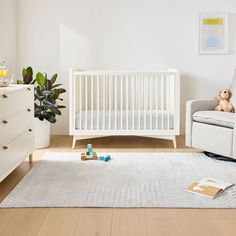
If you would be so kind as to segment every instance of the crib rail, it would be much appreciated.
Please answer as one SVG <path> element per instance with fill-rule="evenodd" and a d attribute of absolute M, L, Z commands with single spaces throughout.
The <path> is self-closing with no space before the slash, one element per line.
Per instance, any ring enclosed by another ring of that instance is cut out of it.
<path fill-rule="evenodd" d="M 95 71 L 71 71 L 70 88 L 70 135 L 150 135 L 175 135 L 179 134 L 179 109 L 180 103 L 179 99 L 180 95 L 179 86 L 179 73 L 175 70 L 166 70 L 168 71 L 148 72 L 127 72 Z"/>

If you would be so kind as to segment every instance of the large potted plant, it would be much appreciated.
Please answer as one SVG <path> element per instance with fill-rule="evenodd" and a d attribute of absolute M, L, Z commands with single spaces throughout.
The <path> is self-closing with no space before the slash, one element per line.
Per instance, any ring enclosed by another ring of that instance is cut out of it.
<path fill-rule="evenodd" d="M 63 88 L 59 87 L 63 84 L 57 84 L 55 83 L 57 79 L 57 74 L 54 74 L 49 80 L 46 73 L 37 72 L 35 80 L 33 77 L 33 71 L 31 67 L 29 67 L 22 70 L 23 81 L 17 81 L 18 83 L 29 84 L 35 84 L 34 97 L 34 101 L 35 99 L 34 105 L 35 127 L 35 148 L 38 149 L 48 147 L 50 144 L 50 124 L 57 122 L 56 116 L 61 114 L 60 110 L 66 106 L 58 104 L 58 101 L 63 101 L 63 99 L 59 96 L 67 91 Z"/>

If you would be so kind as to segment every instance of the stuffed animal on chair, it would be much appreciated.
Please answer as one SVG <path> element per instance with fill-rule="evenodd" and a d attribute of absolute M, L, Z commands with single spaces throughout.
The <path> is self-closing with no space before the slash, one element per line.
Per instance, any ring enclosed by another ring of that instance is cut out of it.
<path fill-rule="evenodd" d="M 215 109 L 216 111 L 233 112 L 234 112 L 234 108 L 231 102 L 230 103 L 230 99 L 232 95 L 230 91 L 226 89 L 224 89 L 220 91 L 218 96 L 214 99 L 218 100 L 218 104 Z"/>

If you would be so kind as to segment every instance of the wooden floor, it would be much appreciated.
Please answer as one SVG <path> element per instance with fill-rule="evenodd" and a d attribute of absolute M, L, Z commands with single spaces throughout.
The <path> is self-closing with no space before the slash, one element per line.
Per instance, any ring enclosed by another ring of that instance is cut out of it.
<path fill-rule="evenodd" d="M 135 209 L 117 209 L 105 208 L 101 209 L 87 208 L 83 209 L 77 208 L 29 208 L 27 209 L 0 209 L 0 236 L 7 236 L 11 235 L 18 236 L 32 236 L 36 235 L 45 236 L 68 236 L 72 235 L 79 236 L 105 236 L 109 235 L 116 236 L 198 236 L 236 236 L 236 210 L 232 209 L 163 209 L 157 208 L 149 209 L 145 208 Z M 7 195 L 22 178 L 42 156 L 45 151 L 56 151 L 79 152 L 85 149 L 87 143 L 92 143 L 96 151 L 115 152 L 131 152 L 135 151 L 144 152 L 150 151 L 157 152 L 192 152 L 197 150 L 188 149 L 184 147 L 184 136 L 178 138 L 178 150 L 173 150 L 171 141 L 134 137 L 113 137 L 97 139 L 92 141 L 87 140 L 81 141 L 75 150 L 71 149 L 72 139 L 66 136 L 53 136 L 50 149 L 38 150 L 34 152 L 34 162 L 31 166 L 27 161 L 22 164 L 0 184 L 0 201 Z"/>

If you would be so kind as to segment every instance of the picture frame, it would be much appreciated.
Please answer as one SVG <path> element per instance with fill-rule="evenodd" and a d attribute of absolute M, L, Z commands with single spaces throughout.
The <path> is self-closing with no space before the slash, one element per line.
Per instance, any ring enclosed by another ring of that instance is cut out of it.
<path fill-rule="evenodd" d="M 208 12 L 201 12 L 198 16 L 198 53 L 201 54 L 228 54 L 229 52 L 229 41 L 228 36 L 229 32 L 228 17 L 228 13 Z"/>

